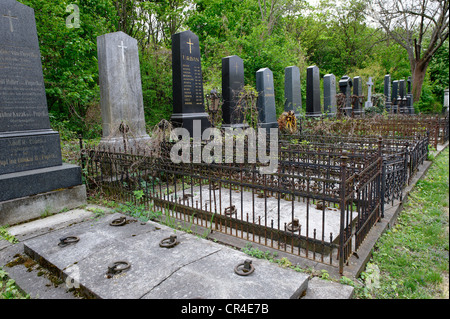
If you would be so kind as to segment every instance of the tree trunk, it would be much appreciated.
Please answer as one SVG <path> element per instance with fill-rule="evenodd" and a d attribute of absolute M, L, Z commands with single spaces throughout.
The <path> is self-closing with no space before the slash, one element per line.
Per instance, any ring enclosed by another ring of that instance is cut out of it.
<path fill-rule="evenodd" d="M 429 62 L 424 61 L 422 60 L 418 60 L 420 61 L 415 61 L 414 69 L 412 70 L 412 74 L 413 78 L 412 79 L 413 83 L 412 88 L 413 99 L 414 103 L 415 103 L 419 101 L 421 96 L 423 83 L 425 78 L 426 72 Z"/>

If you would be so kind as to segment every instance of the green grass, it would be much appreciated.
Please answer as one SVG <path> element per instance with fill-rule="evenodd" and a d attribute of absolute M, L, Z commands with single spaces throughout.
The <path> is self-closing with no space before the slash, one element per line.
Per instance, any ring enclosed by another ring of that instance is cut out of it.
<path fill-rule="evenodd" d="M 418 181 L 402 211 L 395 226 L 389 230 L 380 238 L 375 247 L 372 258 L 366 270 L 361 276 L 364 286 L 358 288 L 355 295 L 360 298 L 393 299 L 425 299 L 448 298 L 448 283 L 444 284 L 444 274 L 448 279 L 449 263 L 449 235 L 448 231 L 449 219 L 449 150 L 447 147 L 435 160 L 424 178 Z"/>
<path fill-rule="evenodd" d="M 8 278 L 8 274 L 1 268 L 0 269 L 0 300 L 3 299 L 28 299 L 31 297 L 28 295 L 24 295 L 19 289 L 16 285 L 14 280 Z"/>

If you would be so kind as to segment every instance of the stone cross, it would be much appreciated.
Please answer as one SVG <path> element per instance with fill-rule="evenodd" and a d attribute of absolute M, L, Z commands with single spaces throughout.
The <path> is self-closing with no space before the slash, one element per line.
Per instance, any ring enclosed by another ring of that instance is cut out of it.
<path fill-rule="evenodd" d="M 126 45 L 125 47 L 123 41 L 121 41 L 121 45 L 117 46 L 122 49 L 122 61 L 126 60 L 125 59 L 125 49 L 127 49 Z"/>
<path fill-rule="evenodd" d="M 368 92 L 367 101 L 365 103 L 365 107 L 371 107 L 373 106 L 372 99 L 372 87 L 374 84 L 372 80 L 372 77 L 369 77 L 369 81 L 366 83 L 368 87 Z"/>
<path fill-rule="evenodd" d="M 19 19 L 15 16 L 11 16 L 11 12 L 12 11 L 8 10 L 8 15 L 3 15 L 4 18 L 8 18 L 9 19 L 10 27 L 10 31 L 13 32 L 14 32 L 14 29 L 12 21 L 14 18 L 14 20 L 18 20 Z"/>

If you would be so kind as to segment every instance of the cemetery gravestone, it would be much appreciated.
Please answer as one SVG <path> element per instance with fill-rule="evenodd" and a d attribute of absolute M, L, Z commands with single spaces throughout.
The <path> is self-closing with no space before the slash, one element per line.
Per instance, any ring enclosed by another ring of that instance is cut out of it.
<path fill-rule="evenodd" d="M 302 107 L 301 87 L 300 76 L 300 69 L 296 66 L 291 66 L 286 68 L 285 69 L 285 109 L 284 107 L 285 112 L 294 111 L 295 116 L 298 118 L 300 117 L 300 111 Z"/>
<path fill-rule="evenodd" d="M 276 114 L 275 97 L 273 79 L 273 75 L 272 71 L 268 68 L 264 68 L 256 71 L 256 89 L 258 93 L 258 98 L 257 103 L 259 127 L 267 129 L 273 128 L 277 128 L 278 124 Z"/>
<path fill-rule="evenodd" d="M 198 129 L 202 132 L 210 126 L 209 117 L 205 110 L 201 64 L 199 41 L 198 37 L 192 31 L 185 31 L 172 35 L 172 58 L 173 80 L 173 113 L 171 119 L 174 124 L 186 128 L 193 137 L 194 125 L 194 120 L 201 125 Z"/>
<path fill-rule="evenodd" d="M 330 114 L 328 115 L 334 116 L 336 113 L 337 106 L 336 95 L 336 80 L 335 75 L 331 74 L 328 74 L 324 76 L 324 112 Z"/>
<path fill-rule="evenodd" d="M 443 107 L 443 111 L 445 112 L 449 112 L 449 90 L 447 87 L 444 91 L 444 96 Z"/>
<path fill-rule="evenodd" d="M 340 79 L 339 84 L 340 93 L 344 94 L 345 96 L 345 102 L 343 110 L 345 114 L 345 115 L 350 116 L 352 115 L 351 94 L 352 86 L 353 86 L 352 79 L 345 75 Z"/>
<path fill-rule="evenodd" d="M 117 32 L 98 36 L 97 42 L 100 90 L 101 96 L 100 102 L 102 115 L 103 137 L 99 146 L 108 147 L 114 147 L 127 151 L 145 148 L 145 143 L 151 139 L 146 132 L 145 120 L 139 59 L 137 41 L 123 32 Z"/>
<path fill-rule="evenodd" d="M 412 80 L 410 75 L 407 80 L 407 106 L 409 113 L 410 114 L 414 114 L 413 98 L 412 91 Z"/>
<path fill-rule="evenodd" d="M 243 122 L 243 112 L 237 108 L 238 105 L 239 95 L 244 86 L 244 66 L 243 61 L 239 56 L 233 55 L 222 59 L 222 88 L 223 104 L 222 109 L 223 123 L 223 127 L 242 127 L 246 126 Z"/>
<path fill-rule="evenodd" d="M 407 109 L 406 100 L 407 102 L 406 95 L 406 85 L 405 80 L 399 80 L 398 83 L 399 98 L 399 102 L 398 104 L 401 109 L 401 113 L 407 113 Z"/>
<path fill-rule="evenodd" d="M 392 84 L 392 111 L 395 113 L 397 113 L 398 108 L 399 94 L 399 89 L 398 91 L 399 85 L 398 80 L 394 80 Z"/>
<path fill-rule="evenodd" d="M 307 80 L 306 87 L 307 91 L 306 104 L 306 116 L 321 116 L 321 112 L 322 112 L 321 108 L 320 85 L 320 77 L 319 68 L 316 66 L 311 66 L 307 68 Z"/>
<path fill-rule="evenodd" d="M 361 77 L 358 76 L 353 78 L 353 95 L 358 96 L 356 97 L 362 96 L 362 81 Z M 353 109 L 354 114 L 358 115 L 361 114 L 362 110 L 362 102 L 361 104 L 359 98 L 356 98 L 355 100 L 354 107 L 354 111 Z"/>
<path fill-rule="evenodd" d="M 34 13 L 33 9 L 14 0 L 1 0 L 0 5 L 0 179 L 0 225 L 5 220 L 1 213 L 9 213 L 13 210 L 9 204 L 22 200 L 26 197 L 81 185 L 81 169 L 77 166 L 62 163 L 60 140 L 59 133 L 51 130 L 47 106 L 41 60 Z"/>
<path fill-rule="evenodd" d="M 391 76 L 389 75 L 385 75 L 384 82 L 384 89 L 385 103 L 385 107 L 387 112 L 390 112 L 392 106 L 391 97 Z"/>

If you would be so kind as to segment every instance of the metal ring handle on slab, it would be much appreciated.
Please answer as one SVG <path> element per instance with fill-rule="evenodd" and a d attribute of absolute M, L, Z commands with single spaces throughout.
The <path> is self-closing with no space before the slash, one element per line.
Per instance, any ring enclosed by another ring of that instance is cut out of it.
<path fill-rule="evenodd" d="M 59 241 L 58 246 L 63 247 L 67 246 L 68 245 L 76 243 L 80 240 L 79 237 L 73 236 L 68 236 L 60 238 L 60 243 Z"/>
<path fill-rule="evenodd" d="M 159 246 L 163 248 L 171 248 L 178 244 L 177 237 L 178 236 L 172 235 L 168 238 L 166 238 L 160 241 Z"/>
<path fill-rule="evenodd" d="M 131 264 L 125 261 L 117 261 L 112 263 L 108 266 L 108 270 L 107 275 L 111 275 L 110 276 L 123 272 L 122 271 L 128 270 L 131 266 Z"/>
<path fill-rule="evenodd" d="M 291 232 L 295 232 L 299 230 L 300 226 L 299 228 L 299 221 L 298 219 L 294 219 L 293 221 L 288 223 L 286 229 L 287 227 L 287 230 Z"/>
<path fill-rule="evenodd" d="M 247 276 L 253 273 L 255 269 L 253 265 L 251 260 L 245 260 L 244 263 L 242 263 L 238 265 L 234 268 L 235 273 L 240 276 Z"/>
<path fill-rule="evenodd" d="M 228 216 L 229 216 L 233 215 L 237 213 L 237 210 L 234 204 L 233 206 L 232 206 L 225 208 L 224 214 Z"/>
<path fill-rule="evenodd" d="M 126 221 L 126 217 L 121 217 L 116 219 L 115 219 L 110 222 L 110 226 L 121 226 L 125 224 L 127 220 Z"/>

